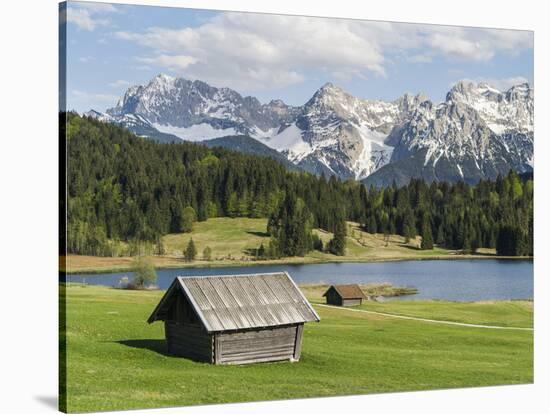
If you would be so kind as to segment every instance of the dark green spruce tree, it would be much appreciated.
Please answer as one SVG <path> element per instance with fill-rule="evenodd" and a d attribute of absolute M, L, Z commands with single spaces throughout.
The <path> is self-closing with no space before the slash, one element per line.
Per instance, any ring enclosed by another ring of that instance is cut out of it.
<path fill-rule="evenodd" d="M 336 223 L 336 227 L 334 231 L 334 237 L 329 241 L 327 249 L 331 253 L 338 256 L 344 256 L 346 249 L 346 222 L 342 216 Z"/>
<path fill-rule="evenodd" d="M 422 236 L 421 245 L 421 249 L 424 250 L 432 250 L 434 246 L 433 243 L 433 236 L 429 216 L 428 218 L 425 214 L 423 220 L 422 225 L 422 229 L 421 238 Z"/>

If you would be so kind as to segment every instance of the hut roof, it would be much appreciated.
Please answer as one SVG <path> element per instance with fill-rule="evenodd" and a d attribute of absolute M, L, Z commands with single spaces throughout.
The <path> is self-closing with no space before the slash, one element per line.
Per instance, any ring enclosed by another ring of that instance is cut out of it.
<path fill-rule="evenodd" d="M 322 295 L 326 296 L 328 292 L 332 289 L 336 290 L 337 293 L 344 299 L 357 299 L 361 298 L 366 299 L 366 297 L 360 287 L 356 284 L 348 284 L 346 285 L 333 285 Z"/>
<path fill-rule="evenodd" d="M 165 294 L 149 318 L 148 323 L 165 319 L 166 312 L 171 303 L 171 299 L 179 289 L 184 294 L 202 322 L 207 331 L 211 332 L 231 330 L 248 329 L 301 323 L 320 320 L 318 315 L 286 272 L 274 273 L 239 275 L 229 275 L 194 277 L 177 277 Z"/>

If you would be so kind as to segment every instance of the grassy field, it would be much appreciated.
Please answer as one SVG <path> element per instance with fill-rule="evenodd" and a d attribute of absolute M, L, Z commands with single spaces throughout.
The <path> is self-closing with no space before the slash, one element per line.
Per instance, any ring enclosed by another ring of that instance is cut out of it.
<path fill-rule="evenodd" d="M 485 325 L 533 328 L 533 302 L 525 300 L 497 301 L 463 302 L 432 300 L 419 301 L 415 300 L 400 300 L 383 302 L 369 301 L 363 301 L 363 305 L 353 308 L 385 313 L 446 321 Z M 401 288 L 387 284 L 377 285 L 361 285 L 362 290 L 368 295 L 400 296 Z M 321 295 L 328 289 L 328 285 L 301 285 L 300 288 L 311 302 L 324 304 L 325 300 Z"/>
<path fill-rule="evenodd" d="M 66 297 L 67 345 L 67 408 L 72 412 L 220 403 L 427 389 L 526 383 L 533 382 L 533 333 L 528 331 L 494 330 L 433 324 L 316 306 L 322 322 L 305 325 L 301 362 L 261 364 L 242 366 L 215 366 L 166 355 L 162 323 L 148 325 L 145 321 L 163 293 L 159 291 L 127 291 L 94 286 L 71 285 L 60 290 L 62 298 Z M 419 316 L 438 316 L 468 322 L 486 321 L 493 323 L 529 326 L 532 322 L 532 310 L 529 303 L 521 302 L 454 304 L 443 302 L 395 302 L 379 304 L 370 303 L 364 306 L 369 309 L 382 309 L 386 312 L 413 313 Z M 316 289 L 305 290 L 313 302 L 320 299 Z"/>
<path fill-rule="evenodd" d="M 486 249 L 479 256 L 463 255 L 459 252 L 436 247 L 432 250 L 419 250 L 420 239 L 413 240 L 405 245 L 403 236 L 393 235 L 386 241 L 383 234 L 370 234 L 362 231 L 356 223 L 349 223 L 346 256 L 337 256 L 317 251 L 312 251 L 304 257 L 283 258 L 279 260 L 255 261 L 251 251 L 258 248 L 262 242 L 265 246 L 270 240 L 266 232 L 266 219 L 234 218 L 213 218 L 203 222 L 195 223 L 193 233 L 171 234 L 162 237 L 167 252 L 165 256 L 152 256 L 151 259 L 157 268 L 181 267 L 232 266 L 284 263 L 316 263 L 340 261 L 349 261 L 361 262 L 395 260 L 441 258 L 465 258 L 494 257 L 496 252 Z M 129 270 L 132 265 L 133 257 L 101 257 L 70 255 L 61 259 L 60 267 L 70 273 L 81 272 L 100 272 Z M 183 260 L 183 251 L 192 236 L 198 250 L 198 259 L 189 263 Z M 212 249 L 212 261 L 201 260 L 202 252 L 207 245 Z M 314 230 L 326 242 L 332 238 L 332 234 L 321 230 Z"/>

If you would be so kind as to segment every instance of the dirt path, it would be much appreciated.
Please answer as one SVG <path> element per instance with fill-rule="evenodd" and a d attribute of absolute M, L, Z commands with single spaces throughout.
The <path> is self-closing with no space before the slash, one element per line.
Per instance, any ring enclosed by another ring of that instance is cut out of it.
<path fill-rule="evenodd" d="M 488 325 L 473 324 L 449 321 L 429 319 L 409 316 L 393 314 L 388 313 L 349 308 L 329 305 L 321 304 L 313 304 L 314 306 L 318 306 L 335 309 L 356 312 L 366 313 L 395 318 L 412 320 L 417 321 L 442 324 L 477 328 L 492 329 L 517 330 L 528 331 L 533 331 L 533 328 L 521 327 L 511 327 Z"/>

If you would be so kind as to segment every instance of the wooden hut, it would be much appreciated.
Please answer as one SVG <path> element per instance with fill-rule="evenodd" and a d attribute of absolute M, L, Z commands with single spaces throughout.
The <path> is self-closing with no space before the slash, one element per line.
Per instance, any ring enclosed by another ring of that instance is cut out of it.
<path fill-rule="evenodd" d="M 326 303 L 329 304 L 339 306 L 357 306 L 362 304 L 362 300 L 367 298 L 366 297 L 360 287 L 356 284 L 349 284 L 345 285 L 331 285 L 329 289 L 325 292 L 323 296 L 326 297 Z"/>
<path fill-rule="evenodd" d="M 189 277 L 177 277 L 173 282 L 149 318 L 148 323 L 160 320 L 165 322 L 165 334 L 169 353 L 215 364 L 240 364 L 283 360 L 298 361 L 300 356 L 303 326 L 307 322 L 320 320 L 318 315 L 287 273 L 276 273 L 221 276 Z"/>

